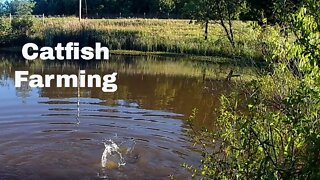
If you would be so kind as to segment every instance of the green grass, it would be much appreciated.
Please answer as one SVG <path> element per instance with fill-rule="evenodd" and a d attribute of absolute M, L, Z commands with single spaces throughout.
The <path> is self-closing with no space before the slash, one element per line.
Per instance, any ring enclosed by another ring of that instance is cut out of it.
<path fill-rule="evenodd" d="M 83 45 L 92 45 L 96 42 L 100 42 L 115 52 L 120 52 L 114 50 L 132 50 L 146 53 L 169 54 L 185 54 L 203 56 L 211 56 L 232 57 L 235 55 L 247 59 L 261 59 L 262 55 L 257 42 L 258 35 L 248 23 L 238 21 L 234 21 L 235 37 L 237 44 L 236 50 L 232 49 L 228 41 L 222 28 L 217 24 L 211 24 L 209 27 L 209 34 L 208 41 L 204 40 L 204 31 L 202 25 L 198 24 L 189 24 L 189 20 L 135 19 L 91 19 L 83 20 L 80 24 L 77 18 L 73 17 L 65 18 L 47 18 L 43 26 L 41 19 L 35 19 L 33 29 L 28 35 L 28 40 L 32 39 L 39 44 L 52 46 L 59 42 L 64 43 L 72 41 L 79 42 Z"/>

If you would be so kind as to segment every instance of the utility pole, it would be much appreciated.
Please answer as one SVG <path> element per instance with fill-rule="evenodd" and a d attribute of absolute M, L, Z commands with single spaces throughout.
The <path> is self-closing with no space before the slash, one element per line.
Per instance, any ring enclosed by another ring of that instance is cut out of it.
<path fill-rule="evenodd" d="M 85 4 L 86 12 L 86 20 L 88 17 L 88 11 L 87 4 L 87 0 L 85 0 Z"/>
<path fill-rule="evenodd" d="M 82 0 L 79 0 L 79 21 L 81 21 L 81 17 L 82 11 L 81 13 L 82 5 Z"/>
<path fill-rule="evenodd" d="M 12 14 L 10 12 L 9 16 L 10 22 L 10 26 L 12 23 Z"/>

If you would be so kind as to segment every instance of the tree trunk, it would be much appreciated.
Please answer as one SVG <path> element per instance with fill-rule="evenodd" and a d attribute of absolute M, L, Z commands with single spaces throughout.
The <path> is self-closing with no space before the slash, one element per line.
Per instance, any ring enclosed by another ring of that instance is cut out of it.
<path fill-rule="evenodd" d="M 208 27 L 209 21 L 207 20 L 205 24 L 205 40 L 209 39 L 208 38 Z"/>
<path fill-rule="evenodd" d="M 231 23 L 230 25 L 231 21 L 227 21 L 229 22 L 229 29 L 227 28 L 225 23 L 223 19 L 220 19 L 220 23 L 226 33 L 228 39 L 233 48 L 235 48 L 234 36 L 233 34 L 232 25 Z"/>

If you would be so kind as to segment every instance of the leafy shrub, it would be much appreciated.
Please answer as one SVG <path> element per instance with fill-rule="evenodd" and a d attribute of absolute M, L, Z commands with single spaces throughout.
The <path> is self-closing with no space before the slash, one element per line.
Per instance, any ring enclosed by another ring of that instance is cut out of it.
<path fill-rule="evenodd" d="M 271 65 L 273 70 L 248 84 L 245 99 L 237 95 L 227 96 L 221 96 L 221 114 L 218 120 L 218 131 L 205 133 L 209 138 L 214 139 L 214 150 L 204 150 L 200 170 L 186 165 L 196 175 L 212 179 L 320 179 L 320 77 L 319 66 L 320 44 L 319 40 L 320 24 L 319 14 L 320 2 L 315 0 L 305 0 L 302 8 L 292 16 L 291 27 L 291 33 L 295 35 L 294 41 L 290 41 L 288 37 L 277 39 L 273 53 Z"/>
<path fill-rule="evenodd" d="M 27 16 L 21 16 L 23 17 L 14 18 L 12 21 L 12 28 L 13 32 L 17 34 L 18 35 L 20 35 L 27 36 L 29 32 L 30 32 L 33 25 L 33 23 L 32 18 L 31 18 Z"/>
<path fill-rule="evenodd" d="M 9 20 L 4 18 L 0 18 L 0 44 L 4 44 L 8 42 L 9 42 L 9 36 L 11 32 L 11 26 Z"/>

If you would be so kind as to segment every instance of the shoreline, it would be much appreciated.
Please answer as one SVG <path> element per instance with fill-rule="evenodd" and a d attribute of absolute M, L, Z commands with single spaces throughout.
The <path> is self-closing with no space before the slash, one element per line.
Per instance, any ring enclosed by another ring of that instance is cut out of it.
<path fill-rule="evenodd" d="M 264 65 L 265 63 L 261 60 L 251 59 L 251 60 L 239 57 L 231 58 L 232 57 L 214 56 L 205 56 L 182 53 L 162 52 L 159 51 L 155 52 L 142 51 L 134 50 L 110 50 L 110 55 L 114 55 L 135 56 L 155 56 L 171 58 L 185 58 L 185 60 L 197 61 L 202 62 L 210 63 L 225 64 L 233 64 L 239 66 L 255 66 L 259 67 Z M 14 46 L 15 47 L 0 48 L 0 54 L 12 54 L 21 53 L 22 51 L 22 47 Z"/>

